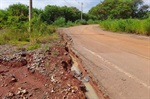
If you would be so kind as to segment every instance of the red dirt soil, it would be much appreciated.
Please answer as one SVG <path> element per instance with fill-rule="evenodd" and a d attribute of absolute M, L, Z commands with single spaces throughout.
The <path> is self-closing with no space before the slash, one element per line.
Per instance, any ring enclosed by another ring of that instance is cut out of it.
<path fill-rule="evenodd" d="M 0 57 L 0 99 L 84 99 L 86 98 L 85 93 L 81 90 L 80 86 L 83 86 L 82 82 L 76 79 L 70 69 L 72 64 L 72 61 L 65 47 L 61 46 L 55 46 L 50 48 L 46 51 L 37 50 L 29 52 L 24 53 L 19 56 L 21 58 L 15 57 L 11 59 L 7 59 Z M 4 55 L 3 52 L 2 50 L 0 54 Z M 6 53 L 9 54 L 13 54 L 11 53 Z"/>

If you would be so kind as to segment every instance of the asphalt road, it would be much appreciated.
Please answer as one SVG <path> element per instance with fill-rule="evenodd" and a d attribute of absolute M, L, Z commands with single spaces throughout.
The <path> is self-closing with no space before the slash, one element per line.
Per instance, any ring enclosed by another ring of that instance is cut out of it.
<path fill-rule="evenodd" d="M 130 34 L 113 33 L 113 32 L 104 31 L 100 29 L 98 25 L 86 25 L 84 26 L 77 26 L 63 29 L 64 33 L 68 34 L 73 40 L 73 47 L 82 57 L 82 59 L 88 69 L 88 71 L 92 73 L 94 78 L 95 77 L 98 81 L 100 86 L 105 89 L 107 94 L 108 94 L 111 99 L 150 99 L 150 38 L 145 36 L 141 36 Z"/>

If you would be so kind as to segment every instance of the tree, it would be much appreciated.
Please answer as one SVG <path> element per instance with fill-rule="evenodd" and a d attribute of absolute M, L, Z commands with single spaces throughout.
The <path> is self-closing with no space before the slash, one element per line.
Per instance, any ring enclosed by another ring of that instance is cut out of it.
<path fill-rule="evenodd" d="M 148 12 L 150 12 L 148 10 L 149 6 L 148 5 L 144 5 L 140 7 L 136 15 L 137 18 L 145 18 L 146 17 Z"/>
<path fill-rule="evenodd" d="M 80 18 L 80 13 L 81 13 L 77 8 L 73 7 L 71 7 L 63 6 L 62 8 L 61 6 L 62 16 L 66 19 L 66 23 L 68 21 L 73 21 L 73 22 Z"/>
<path fill-rule="evenodd" d="M 6 23 L 8 18 L 8 14 L 7 11 L 3 10 L 0 10 L 0 29 L 4 27 L 7 23 Z"/>
<path fill-rule="evenodd" d="M 105 0 L 100 4 L 99 4 L 91 9 L 89 12 L 89 14 L 94 15 L 99 19 L 103 20 L 106 19 L 110 18 L 113 19 L 118 19 L 122 18 L 123 19 L 130 18 L 130 17 L 134 18 L 138 17 L 138 13 L 140 12 L 141 13 L 142 11 L 142 16 L 139 17 L 141 17 L 145 15 L 148 9 L 148 6 L 143 5 L 143 1 L 141 0 Z"/>
<path fill-rule="evenodd" d="M 61 12 L 60 7 L 56 6 L 47 5 L 44 10 L 45 19 L 49 25 L 50 24 L 53 23 L 59 16 L 60 18 L 62 14 L 62 10 Z"/>
<path fill-rule="evenodd" d="M 8 9 L 7 9 L 9 16 L 12 16 L 19 17 L 19 20 L 22 21 L 27 21 L 28 19 L 28 6 L 27 6 L 23 4 L 19 4 L 21 3 L 17 4 L 10 5 Z"/>

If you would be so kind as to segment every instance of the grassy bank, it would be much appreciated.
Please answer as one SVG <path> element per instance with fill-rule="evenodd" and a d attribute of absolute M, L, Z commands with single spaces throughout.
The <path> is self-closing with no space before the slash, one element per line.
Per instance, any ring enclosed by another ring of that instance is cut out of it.
<path fill-rule="evenodd" d="M 124 32 L 138 34 L 146 35 L 150 35 L 150 18 L 144 20 L 134 19 L 128 19 L 112 20 L 107 20 L 100 22 L 100 27 L 105 28 L 103 29 L 109 30 L 115 32 Z"/>

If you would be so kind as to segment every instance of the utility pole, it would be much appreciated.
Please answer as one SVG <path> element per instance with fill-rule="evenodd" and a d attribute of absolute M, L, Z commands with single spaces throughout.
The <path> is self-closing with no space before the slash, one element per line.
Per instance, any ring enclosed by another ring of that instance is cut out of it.
<path fill-rule="evenodd" d="M 32 0 L 30 0 L 29 3 L 29 32 L 31 32 L 32 28 L 31 30 L 31 25 L 32 13 Z"/>
<path fill-rule="evenodd" d="M 83 12 L 83 3 L 81 1 L 81 22 L 83 18 L 83 14 L 82 16 Z"/>

